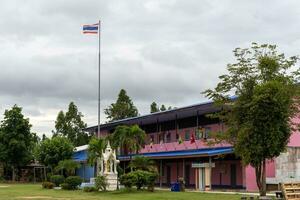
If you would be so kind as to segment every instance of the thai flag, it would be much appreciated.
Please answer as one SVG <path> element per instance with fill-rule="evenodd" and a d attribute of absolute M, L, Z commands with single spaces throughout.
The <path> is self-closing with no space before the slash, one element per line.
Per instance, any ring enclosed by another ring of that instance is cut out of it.
<path fill-rule="evenodd" d="M 83 25 L 83 34 L 98 34 L 99 24 L 97 23 L 98 24 L 87 25 Z"/>

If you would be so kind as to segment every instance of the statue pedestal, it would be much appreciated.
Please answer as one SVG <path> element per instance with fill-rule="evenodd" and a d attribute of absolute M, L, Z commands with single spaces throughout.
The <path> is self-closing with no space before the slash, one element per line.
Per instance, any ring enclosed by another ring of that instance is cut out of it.
<path fill-rule="evenodd" d="M 106 176 L 108 184 L 107 190 L 110 191 L 117 190 L 118 180 L 118 175 L 114 173 L 110 174 L 103 174 Z"/>

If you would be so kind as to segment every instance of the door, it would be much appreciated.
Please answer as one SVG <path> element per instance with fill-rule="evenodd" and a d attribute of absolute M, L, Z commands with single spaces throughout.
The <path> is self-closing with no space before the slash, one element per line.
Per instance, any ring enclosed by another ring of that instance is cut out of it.
<path fill-rule="evenodd" d="M 185 179 L 185 183 L 187 187 L 188 186 L 190 185 L 190 165 L 185 165 L 185 177 L 184 175 Z"/>
<path fill-rule="evenodd" d="M 166 176 L 167 186 L 169 187 L 171 183 L 171 168 L 168 164 L 166 167 L 167 171 Z"/>
<path fill-rule="evenodd" d="M 236 187 L 236 164 L 232 164 L 230 165 L 231 179 L 231 187 L 234 187 L 232 188 Z"/>
<path fill-rule="evenodd" d="M 198 181 L 199 188 L 197 188 L 201 191 L 204 191 L 205 189 L 205 168 L 198 168 L 198 179 L 199 183 Z"/>

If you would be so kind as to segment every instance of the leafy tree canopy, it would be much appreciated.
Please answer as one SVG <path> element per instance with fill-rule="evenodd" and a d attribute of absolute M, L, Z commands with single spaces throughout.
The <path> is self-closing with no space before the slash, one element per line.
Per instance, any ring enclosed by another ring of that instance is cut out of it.
<path fill-rule="evenodd" d="M 57 166 L 60 161 L 70 159 L 72 158 L 74 147 L 72 143 L 66 138 L 61 136 L 56 136 L 51 139 L 48 138 L 43 141 L 39 144 L 35 150 L 35 156 L 38 161 L 46 166 L 49 166 L 53 168 L 53 169 Z"/>
<path fill-rule="evenodd" d="M 88 144 L 90 138 L 89 134 L 84 131 L 84 130 L 87 126 L 87 124 L 83 122 L 82 118 L 83 116 L 81 112 L 79 112 L 77 106 L 73 103 L 75 102 L 71 102 L 68 107 L 68 111 L 65 113 L 62 111 L 59 112 L 57 118 L 55 122 L 55 127 L 56 131 L 55 131 L 54 135 L 61 135 L 67 137 L 75 146 L 79 146 L 83 145 Z"/>
<path fill-rule="evenodd" d="M 90 140 L 88 148 L 88 163 L 92 165 L 94 165 L 97 161 L 97 160 L 102 158 L 102 153 L 106 146 L 106 140 L 103 138 L 98 138 L 94 137 Z"/>
<path fill-rule="evenodd" d="M 159 111 L 159 109 L 157 104 L 155 103 L 157 102 L 153 102 L 150 106 L 150 113 L 160 112 Z"/>
<path fill-rule="evenodd" d="M 296 64 L 298 58 L 294 56 L 287 59 L 283 54 L 278 53 L 275 45 L 270 45 L 266 44 L 260 45 L 253 43 L 252 47 L 244 49 L 238 48 L 233 51 L 237 61 L 235 64 L 229 64 L 227 68 L 228 74 L 220 76 L 220 80 L 215 89 L 203 92 L 218 105 L 222 108 L 222 111 L 216 115 L 227 125 L 227 130 L 219 138 L 233 144 L 235 153 L 240 157 L 245 165 L 249 164 L 255 168 L 256 174 L 256 181 L 262 196 L 266 195 L 266 184 L 265 163 L 266 159 L 271 159 L 279 155 L 285 149 L 291 134 L 291 120 L 298 111 L 297 83 L 299 71 L 292 71 L 292 67 Z M 230 97 L 233 94 L 237 95 L 233 103 Z"/>
<path fill-rule="evenodd" d="M 160 110 L 161 111 L 166 111 L 167 110 L 164 104 L 162 104 Z"/>
<path fill-rule="evenodd" d="M 153 102 L 150 106 L 150 113 L 153 113 L 162 111 L 171 110 L 177 107 L 172 108 L 170 105 L 168 108 L 168 110 L 164 104 L 163 103 L 159 109 L 159 107 L 157 103 L 155 102 Z"/>
<path fill-rule="evenodd" d="M 138 116 L 138 111 L 136 107 L 134 105 L 130 97 L 129 97 L 124 89 L 121 89 L 116 102 L 111 104 L 109 107 L 104 110 L 104 112 L 107 116 L 110 122 L 111 121 L 119 120 L 131 117 L 135 117 Z"/>
<path fill-rule="evenodd" d="M 58 165 L 55 167 L 55 171 L 57 172 L 61 171 L 65 171 L 67 176 L 71 176 L 75 175 L 75 170 L 80 167 L 80 164 L 77 162 L 71 159 L 69 159 L 65 160 L 59 161 Z"/>
<path fill-rule="evenodd" d="M 136 153 L 143 147 L 145 143 L 145 139 L 146 135 L 145 131 L 141 129 L 138 125 L 127 126 L 125 125 L 120 125 L 122 126 L 118 126 L 114 132 L 109 138 L 113 148 L 117 149 L 118 148 L 124 149 L 126 155 L 128 152 L 136 152 Z"/>
<path fill-rule="evenodd" d="M 0 162 L 4 163 L 5 165 L 13 168 L 13 180 L 15 180 L 14 172 L 17 167 L 23 166 L 29 163 L 33 159 L 32 152 L 35 145 L 38 141 L 36 134 L 31 132 L 31 125 L 28 118 L 26 119 L 22 113 L 22 108 L 15 105 L 9 110 L 5 110 L 4 118 L 1 122 L 0 129 Z"/>
<path fill-rule="evenodd" d="M 137 156 L 133 158 L 130 163 L 129 166 L 135 170 L 141 170 L 153 172 L 157 172 L 157 168 L 155 162 L 147 157 L 143 156 Z"/>

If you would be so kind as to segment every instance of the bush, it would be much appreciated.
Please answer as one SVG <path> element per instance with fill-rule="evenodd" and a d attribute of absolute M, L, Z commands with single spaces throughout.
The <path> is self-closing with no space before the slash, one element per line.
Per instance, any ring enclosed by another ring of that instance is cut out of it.
<path fill-rule="evenodd" d="M 54 187 L 54 183 L 50 182 L 43 182 L 42 184 L 42 188 L 47 189 L 53 189 Z"/>
<path fill-rule="evenodd" d="M 55 184 L 56 188 L 57 187 L 62 183 L 64 182 L 65 178 L 61 175 L 54 175 L 50 177 L 50 181 Z"/>
<path fill-rule="evenodd" d="M 53 173 L 49 172 L 48 174 L 47 172 L 47 181 L 49 181 L 49 183 L 52 175 L 53 177 Z"/>
<path fill-rule="evenodd" d="M 122 184 L 127 188 L 131 188 L 134 184 L 137 188 L 137 190 L 139 190 L 143 187 L 147 186 L 150 191 L 154 191 L 154 187 L 155 181 L 157 177 L 157 173 L 150 172 L 141 170 L 136 170 L 138 171 L 131 172 L 127 174 L 122 175 L 120 179 L 121 184 Z"/>
<path fill-rule="evenodd" d="M 67 183 L 62 183 L 61 186 L 62 189 L 66 190 L 70 190 L 73 188 Z"/>
<path fill-rule="evenodd" d="M 106 191 L 106 187 L 107 188 L 109 184 L 108 185 L 107 178 L 104 176 L 97 176 L 95 180 L 95 188 L 96 186 L 97 190 Z"/>
<path fill-rule="evenodd" d="M 135 177 L 130 173 L 126 174 L 125 174 L 120 177 L 120 183 L 126 187 L 128 189 L 130 189 L 135 183 Z"/>
<path fill-rule="evenodd" d="M 93 187 L 85 186 L 83 189 L 84 192 L 94 192 L 99 190 L 95 187 Z"/>
<path fill-rule="evenodd" d="M 70 189 L 77 189 L 78 186 L 82 183 L 82 179 L 78 176 L 70 176 L 66 178 L 65 183 L 70 184 L 68 185 L 72 188 Z"/>
<path fill-rule="evenodd" d="M 158 177 L 158 173 L 154 172 L 148 172 L 147 175 L 147 179 L 146 177 L 147 181 L 147 186 L 149 191 L 153 192 L 154 190 L 155 182 Z"/>

